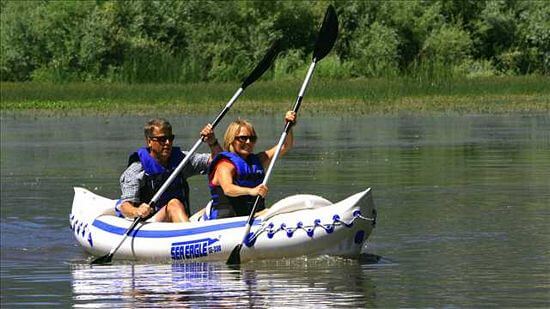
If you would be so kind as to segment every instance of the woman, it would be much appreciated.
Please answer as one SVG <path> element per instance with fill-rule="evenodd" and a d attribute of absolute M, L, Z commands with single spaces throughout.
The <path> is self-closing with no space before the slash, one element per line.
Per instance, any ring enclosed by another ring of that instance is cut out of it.
<path fill-rule="evenodd" d="M 245 120 L 236 120 L 229 125 L 224 135 L 224 152 L 219 153 L 212 161 L 208 172 L 212 203 L 210 210 L 207 214 L 208 219 L 217 219 L 238 216 L 248 216 L 258 195 L 265 199 L 268 192 L 268 187 L 262 184 L 266 170 L 275 154 L 277 146 L 256 154 L 254 152 L 257 135 L 251 123 Z M 293 146 L 293 134 L 291 128 L 281 149 L 282 156 Z M 285 116 L 285 122 L 296 123 L 296 112 L 288 111 Z M 265 209 L 263 198 L 261 199 L 256 211 Z"/>

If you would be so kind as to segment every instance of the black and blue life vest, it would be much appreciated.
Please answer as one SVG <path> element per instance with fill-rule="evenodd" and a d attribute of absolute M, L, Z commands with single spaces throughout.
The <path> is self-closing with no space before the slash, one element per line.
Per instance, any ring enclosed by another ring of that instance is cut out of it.
<path fill-rule="evenodd" d="M 130 155 L 128 165 L 140 161 L 145 173 L 144 178 L 144 187 L 140 188 L 139 197 L 140 201 L 149 203 L 155 194 L 169 177 L 179 164 L 185 157 L 179 147 L 173 147 L 168 167 L 164 167 L 150 155 L 148 148 L 142 147 Z M 179 174 L 161 196 L 155 205 L 155 211 L 157 211 L 168 203 L 172 198 L 177 198 L 184 204 L 185 210 L 189 215 L 189 183 Z"/>
<path fill-rule="evenodd" d="M 251 154 L 245 159 L 234 153 L 225 151 L 218 154 L 212 161 L 208 170 L 210 191 L 212 200 L 211 211 L 209 215 L 209 219 L 215 219 L 238 216 L 249 216 L 257 196 L 246 195 L 235 197 L 226 196 L 221 186 L 212 185 L 211 180 L 217 164 L 220 160 L 227 159 L 235 166 L 236 172 L 234 179 L 234 184 L 243 187 L 248 187 L 252 188 L 261 184 L 265 175 L 264 169 L 257 155 Z M 263 199 L 261 199 L 256 211 L 262 210 L 265 208 Z"/>

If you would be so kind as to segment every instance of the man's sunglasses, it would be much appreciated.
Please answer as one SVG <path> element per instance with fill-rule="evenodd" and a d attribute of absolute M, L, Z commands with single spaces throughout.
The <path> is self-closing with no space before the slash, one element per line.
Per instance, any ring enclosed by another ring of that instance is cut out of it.
<path fill-rule="evenodd" d="M 156 142 L 163 144 L 167 142 L 168 141 L 173 142 L 174 138 L 175 140 L 175 135 L 167 135 L 169 136 L 163 135 L 165 136 L 150 136 L 149 139 Z"/>
<path fill-rule="evenodd" d="M 240 142 L 243 143 L 247 142 L 249 140 L 251 143 L 255 143 L 257 139 L 257 136 L 252 135 L 250 136 L 237 136 L 236 135 L 235 140 Z"/>

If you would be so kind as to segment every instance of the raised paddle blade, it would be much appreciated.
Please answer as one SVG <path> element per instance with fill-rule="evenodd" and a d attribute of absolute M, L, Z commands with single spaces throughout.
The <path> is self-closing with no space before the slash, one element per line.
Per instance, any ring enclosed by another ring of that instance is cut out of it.
<path fill-rule="evenodd" d="M 325 14 L 323 22 L 319 32 L 319 35 L 316 42 L 313 55 L 313 60 L 316 62 L 320 60 L 326 56 L 330 52 L 334 45 L 338 34 L 338 21 L 335 9 L 332 5 L 329 5 Z"/>
<path fill-rule="evenodd" d="M 246 79 L 244 79 L 241 87 L 244 89 L 255 81 L 265 73 L 265 72 L 271 65 L 278 54 L 280 50 L 280 44 L 278 39 L 272 45 L 264 57 L 258 65 L 254 69 L 249 75 Z"/>
<path fill-rule="evenodd" d="M 312 63 L 304 81 L 293 111 L 297 112 L 306 89 L 312 76 L 316 62 L 320 60 L 328 54 L 334 45 L 338 31 L 338 22 L 334 8 L 331 4 L 327 9 L 314 50 L 314 54 Z M 240 251 L 250 231 L 253 221 L 253 216 L 261 196 L 259 194 L 249 215 L 244 234 L 243 241 L 234 248 L 226 263 L 229 265 L 236 265 L 240 264 Z M 275 162 L 281 151 L 282 145 L 291 126 L 290 123 L 287 123 L 276 148 L 276 150 L 264 178 L 263 184 L 266 185 Z"/>
<path fill-rule="evenodd" d="M 108 254 L 101 257 L 95 259 L 90 263 L 93 265 L 101 265 L 110 264 L 112 260 L 112 254 Z"/>

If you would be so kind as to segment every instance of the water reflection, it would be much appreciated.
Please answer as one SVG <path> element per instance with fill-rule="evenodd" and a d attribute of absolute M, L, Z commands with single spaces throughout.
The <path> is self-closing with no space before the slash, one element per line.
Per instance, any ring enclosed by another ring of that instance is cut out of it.
<path fill-rule="evenodd" d="M 237 307 L 241 306 L 264 307 L 308 306 L 308 304 L 329 305 L 366 306 L 376 298 L 375 286 L 370 280 L 367 273 L 372 266 L 379 263 L 380 257 L 365 254 L 359 261 L 328 257 L 312 259 L 302 258 L 244 264 L 241 269 L 231 268 L 221 263 L 192 263 L 151 265 L 147 264 L 118 264 L 107 266 L 91 266 L 87 264 L 71 264 L 73 299 L 74 307 L 109 307 L 118 306 L 157 307 Z"/>

